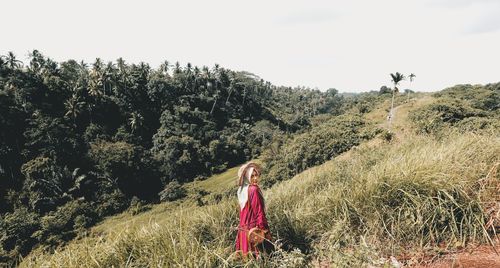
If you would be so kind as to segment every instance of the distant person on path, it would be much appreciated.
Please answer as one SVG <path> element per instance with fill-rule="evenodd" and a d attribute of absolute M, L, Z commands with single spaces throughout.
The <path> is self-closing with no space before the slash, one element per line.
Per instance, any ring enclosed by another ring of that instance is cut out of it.
<path fill-rule="evenodd" d="M 250 162 L 243 165 L 238 172 L 238 185 L 239 187 L 237 192 L 240 209 L 240 220 L 238 228 L 238 232 L 236 242 L 236 251 L 246 258 L 250 251 L 254 257 L 258 257 L 260 252 L 266 252 L 272 249 L 271 236 L 265 213 L 265 206 L 263 196 L 258 184 L 261 173 L 260 165 Z"/>

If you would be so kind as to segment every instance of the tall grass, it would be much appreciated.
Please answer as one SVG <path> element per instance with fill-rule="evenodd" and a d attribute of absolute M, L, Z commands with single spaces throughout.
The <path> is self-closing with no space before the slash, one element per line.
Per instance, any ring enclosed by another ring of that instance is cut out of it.
<path fill-rule="evenodd" d="M 326 263 L 334 267 L 353 266 L 364 264 L 376 264 L 380 257 L 402 253 L 407 247 L 422 248 L 437 245 L 453 247 L 473 241 L 488 242 L 493 230 L 488 230 L 484 227 L 488 217 L 483 205 L 498 198 L 498 192 L 494 191 L 499 184 L 499 174 L 491 171 L 500 160 L 500 138 L 494 136 L 460 135 L 451 134 L 448 140 L 435 140 L 431 137 L 413 136 L 400 143 L 392 144 L 383 143 L 376 147 L 365 145 L 351 151 L 348 157 L 339 157 L 320 166 L 309 169 L 289 180 L 278 184 L 265 191 L 268 218 L 274 238 L 282 245 L 277 252 L 262 261 L 238 262 L 232 258 L 236 224 L 238 220 L 238 206 L 234 199 L 224 199 L 218 204 L 201 207 L 181 206 L 175 210 L 166 212 L 163 218 L 156 216 L 146 224 L 133 224 L 98 235 L 72 242 L 64 248 L 51 254 L 38 250 L 23 260 L 21 266 L 66 267 L 196 267 L 251 266 L 262 264 L 269 267 L 283 267 L 302 266 L 308 263 Z"/>
<path fill-rule="evenodd" d="M 271 222 L 287 223 L 291 220 L 295 229 L 295 233 L 304 234 L 304 240 L 310 241 L 311 252 L 319 258 L 325 258 L 334 263 L 346 258 L 339 249 L 359 249 L 367 244 L 381 255 L 397 254 L 406 247 L 419 248 L 437 245 L 460 246 L 471 241 L 489 242 L 489 235 L 484 226 L 486 218 L 483 205 L 499 197 L 499 192 L 489 191 L 499 185 L 498 175 L 492 179 L 489 190 L 481 187 L 478 181 L 486 176 L 488 172 L 500 159 L 500 140 L 491 136 L 466 136 L 451 136 L 448 141 L 440 142 L 431 140 L 427 137 L 415 137 L 401 144 L 390 145 L 374 148 L 360 148 L 348 159 L 335 161 L 319 169 L 314 173 L 288 184 L 277 186 L 269 193 L 270 201 L 281 206 L 271 208 Z M 367 254 L 361 254 L 357 259 L 362 258 Z"/>

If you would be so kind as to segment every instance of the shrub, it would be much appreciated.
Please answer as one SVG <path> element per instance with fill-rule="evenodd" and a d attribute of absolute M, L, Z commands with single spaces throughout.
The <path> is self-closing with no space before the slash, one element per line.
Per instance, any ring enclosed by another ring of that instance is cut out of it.
<path fill-rule="evenodd" d="M 0 244 L 2 249 L 10 253 L 10 258 L 17 257 L 19 255 L 23 255 L 30 251 L 37 241 L 32 235 L 40 227 L 40 223 L 38 214 L 29 211 L 25 208 L 19 208 L 13 212 L 4 214 L 0 219 Z"/>
<path fill-rule="evenodd" d="M 40 230 L 39 230 L 33 234 L 43 245 L 56 246 L 75 237 L 79 228 L 86 228 L 94 224 L 96 216 L 92 209 L 92 206 L 85 201 L 73 200 L 57 208 L 57 209 L 40 218 Z M 77 230 L 74 229 L 76 225 Z"/>
<path fill-rule="evenodd" d="M 472 107 L 466 103 L 466 102 L 454 99 L 439 99 L 436 103 L 432 103 L 417 109 L 410 115 L 410 119 L 414 124 L 416 126 L 417 132 L 421 133 L 434 134 L 438 133 L 447 127 L 455 126 L 456 124 L 465 119 L 475 117 L 483 117 L 488 116 L 486 112 Z"/>
<path fill-rule="evenodd" d="M 381 134 L 382 139 L 386 141 L 386 142 L 390 142 L 394 139 L 395 135 L 395 133 L 393 132 L 391 132 L 387 130 L 383 130 Z"/>
<path fill-rule="evenodd" d="M 167 137 L 161 136 L 163 138 L 157 138 L 155 141 L 155 145 L 152 150 L 156 160 L 161 164 L 160 169 L 166 177 L 165 181 L 176 180 L 183 182 L 189 181 L 198 174 L 202 173 L 206 166 L 201 161 L 207 153 L 199 141 L 189 136 L 171 136 Z"/>
<path fill-rule="evenodd" d="M 288 179 L 311 166 L 319 165 L 348 150 L 354 146 L 359 145 L 361 141 L 373 137 L 372 129 L 368 127 L 361 117 L 352 115 L 343 115 L 334 118 L 294 138 L 289 140 L 279 148 L 278 152 L 267 151 L 263 161 L 265 164 L 263 177 L 265 185 L 270 185 L 277 181 Z"/>
<path fill-rule="evenodd" d="M 147 205 L 145 202 L 134 196 L 131 200 L 130 203 L 128 210 L 128 212 L 132 215 L 136 215 L 140 213 L 144 212 L 150 209 L 151 207 L 151 205 Z"/>
<path fill-rule="evenodd" d="M 472 132 L 489 131 L 489 130 L 498 132 L 500 129 L 500 117 L 471 117 L 463 120 L 457 123 L 456 126 L 461 132 Z"/>
<path fill-rule="evenodd" d="M 106 177 L 111 181 L 115 181 L 119 189 L 127 196 L 137 196 L 143 199 L 149 199 L 156 195 L 161 187 L 161 183 L 159 175 L 156 171 L 156 164 L 152 159 L 147 151 L 145 151 L 142 147 L 121 141 L 115 142 L 100 141 L 92 144 L 88 155 L 96 165 L 97 169 Z"/>
<path fill-rule="evenodd" d="M 100 140 L 106 140 L 110 138 L 103 127 L 99 125 L 92 123 L 85 129 L 85 130 L 83 134 L 83 138 L 87 144 Z"/>
<path fill-rule="evenodd" d="M 164 190 L 163 190 L 159 193 L 160 201 L 164 202 L 165 201 L 173 201 L 177 200 L 186 196 L 186 191 L 183 186 L 176 181 L 174 180 L 167 185 Z"/>
<path fill-rule="evenodd" d="M 22 174 L 26 177 L 23 188 L 28 200 L 30 208 L 42 213 L 50 211 L 56 208 L 64 192 L 63 185 L 63 170 L 57 166 L 51 158 L 39 156 L 39 157 L 33 159 L 22 165 L 21 170 Z"/>
<path fill-rule="evenodd" d="M 443 90 L 434 94 L 434 96 L 444 99 L 454 99 L 459 100 L 465 102 L 470 106 L 476 109 L 487 111 L 495 111 L 500 109 L 500 83 L 494 83 L 496 84 L 478 85 L 458 85 Z"/>
<path fill-rule="evenodd" d="M 414 111 L 410 117 L 419 133 L 441 134 L 451 127 L 463 132 L 468 131 L 494 131 L 499 129 L 499 125 L 500 115 L 499 111 L 500 105 L 500 83 L 482 86 L 480 85 L 458 85 L 433 94 L 438 99 L 437 102 L 429 104 Z"/>
<path fill-rule="evenodd" d="M 109 192 L 103 190 L 98 196 L 96 212 L 100 218 L 106 216 L 115 214 L 122 211 L 126 209 L 129 204 L 125 195 L 118 189 L 114 189 Z"/>

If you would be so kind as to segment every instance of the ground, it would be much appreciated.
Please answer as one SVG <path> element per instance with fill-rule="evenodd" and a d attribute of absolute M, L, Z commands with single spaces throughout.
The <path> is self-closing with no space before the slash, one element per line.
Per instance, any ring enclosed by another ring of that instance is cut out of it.
<path fill-rule="evenodd" d="M 498 238 L 495 247 L 489 245 L 469 246 L 457 252 L 446 254 L 438 258 L 425 261 L 420 265 L 415 267 L 424 268 L 500 268 L 500 247 Z"/>

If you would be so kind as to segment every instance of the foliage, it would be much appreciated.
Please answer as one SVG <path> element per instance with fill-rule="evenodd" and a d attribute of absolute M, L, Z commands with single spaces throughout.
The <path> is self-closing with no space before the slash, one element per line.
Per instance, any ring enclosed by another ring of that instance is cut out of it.
<path fill-rule="evenodd" d="M 112 215 L 122 211 L 127 208 L 128 202 L 127 204 L 128 199 L 121 191 L 117 189 L 112 188 L 110 189 L 102 190 L 98 192 L 98 198 L 96 198 L 98 206 L 95 210 L 98 216 L 97 219 L 100 219 L 108 215 Z"/>
<path fill-rule="evenodd" d="M 50 158 L 44 157 L 37 157 L 24 164 L 21 169 L 23 174 L 26 178 L 23 188 L 23 193 L 27 198 L 29 206 L 32 210 L 43 213 L 47 212 L 55 208 L 58 204 L 63 195 L 64 191 L 63 186 L 64 180 L 62 171 Z"/>
<path fill-rule="evenodd" d="M 391 142 L 394 138 L 395 136 L 394 132 L 391 132 L 387 130 L 383 130 L 385 131 L 382 131 L 381 136 L 383 140 L 387 142 Z"/>
<path fill-rule="evenodd" d="M 314 166 L 319 165 L 348 150 L 354 146 L 358 145 L 364 140 L 371 138 L 373 134 L 367 124 L 361 117 L 353 115 L 342 115 L 333 118 L 317 126 L 302 134 L 290 139 L 275 150 L 271 149 L 264 155 L 265 174 L 262 176 L 266 179 L 265 184 L 270 185 L 278 181 L 288 179 L 308 168 Z"/>
<path fill-rule="evenodd" d="M 89 157 L 93 160 L 98 171 L 102 173 L 111 183 L 116 184 L 117 188 L 127 196 L 136 196 L 145 199 L 156 193 L 161 186 L 161 182 L 159 176 L 155 170 L 155 162 L 150 158 L 149 153 L 140 146 L 127 143 L 122 141 L 114 142 L 101 141 L 91 144 L 89 152 Z"/>
<path fill-rule="evenodd" d="M 0 89 L 0 172 L 0 213 L 6 212 L 9 208 L 9 204 L 7 202 L 3 202 L 2 197 L 6 194 L 8 189 L 19 187 L 23 182 L 19 179 L 21 175 L 19 167 L 22 165 L 22 159 L 18 156 L 21 154 L 19 145 L 24 143 L 22 132 L 25 126 L 23 113 L 16 104 L 13 97 Z M 18 120 L 11 120 L 15 118 Z"/>
<path fill-rule="evenodd" d="M 40 230 L 36 231 L 33 235 L 38 241 L 44 241 L 45 245 L 57 246 L 62 243 L 69 240 L 78 234 L 77 232 L 82 231 L 91 226 L 95 223 L 96 216 L 90 204 L 84 201 L 78 200 L 73 200 L 57 208 L 57 210 L 51 212 L 40 218 Z"/>
<path fill-rule="evenodd" d="M 29 252 L 32 246 L 36 244 L 37 240 L 32 235 L 36 230 L 40 228 L 39 215 L 29 211 L 25 208 L 19 208 L 13 212 L 4 214 L 0 219 L 0 244 L 5 252 L 9 252 L 5 255 L 0 257 L 0 259 L 4 259 L 8 260 L 11 258 L 15 257 L 19 254 L 25 254 Z"/>
<path fill-rule="evenodd" d="M 174 201 L 178 199 L 182 198 L 186 196 L 186 190 L 176 181 L 172 181 L 166 186 L 164 190 L 163 190 L 159 193 L 160 199 L 160 201 Z"/>
<path fill-rule="evenodd" d="M 141 213 L 150 209 L 151 207 L 150 205 L 146 205 L 145 202 L 136 197 L 133 197 L 130 202 L 130 204 L 128 210 L 129 211 L 131 215 L 135 215 Z"/>
<path fill-rule="evenodd" d="M 455 128 L 463 132 L 468 131 L 494 131 L 500 129 L 500 90 L 500 83 L 483 86 L 460 85 L 446 89 L 441 92 L 435 94 L 439 101 L 417 109 L 409 116 L 415 125 L 418 132 L 432 134 L 442 134 L 450 128 Z"/>
<path fill-rule="evenodd" d="M 398 72 L 394 73 L 392 73 L 390 74 L 391 78 L 392 83 L 393 81 L 394 87 L 394 91 L 398 92 L 398 88 L 397 87 L 400 82 L 406 79 L 406 77 L 402 74 Z"/>

